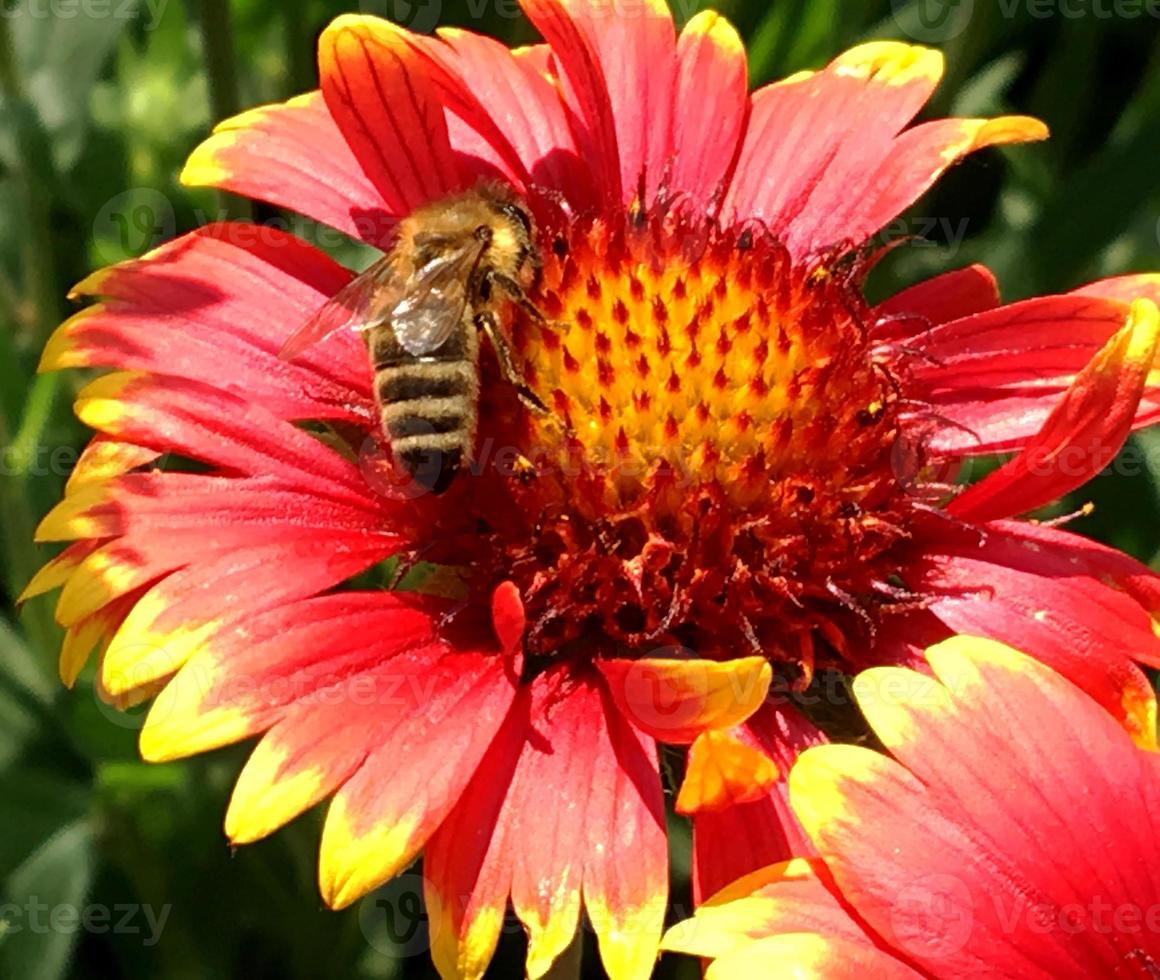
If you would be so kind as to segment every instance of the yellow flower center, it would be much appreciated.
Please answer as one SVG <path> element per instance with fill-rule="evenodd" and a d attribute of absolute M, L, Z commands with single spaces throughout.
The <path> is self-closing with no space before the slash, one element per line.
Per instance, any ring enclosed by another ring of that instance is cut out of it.
<path fill-rule="evenodd" d="M 881 477 L 880 459 L 895 439 L 884 410 L 893 397 L 888 380 L 871 355 L 854 297 L 823 265 L 808 271 L 794 270 L 786 252 L 754 229 L 717 232 L 676 217 L 667 228 L 660 218 L 642 226 L 598 220 L 574 229 L 569 239 L 558 238 L 546 262 L 540 291 L 545 310 L 559 325 L 530 352 L 528 374 L 553 414 L 533 419 L 533 444 L 542 453 L 563 446 L 574 463 L 605 470 L 608 504 L 632 504 L 660 469 L 671 470 L 679 485 L 717 484 L 735 506 L 767 508 L 773 488 L 794 498 L 831 494 L 837 502 L 859 502 Z"/>

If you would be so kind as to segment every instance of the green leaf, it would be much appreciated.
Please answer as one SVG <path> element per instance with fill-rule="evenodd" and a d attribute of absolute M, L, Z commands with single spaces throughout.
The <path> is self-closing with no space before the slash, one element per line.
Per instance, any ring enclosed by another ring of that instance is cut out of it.
<path fill-rule="evenodd" d="M 88 910 L 84 904 L 94 874 L 93 835 L 87 821 L 81 820 L 60 828 L 9 877 L 4 888 L 5 923 L 0 934 L 0 975 L 25 980 L 58 980 L 67 976 L 74 948 L 85 922 Z"/>

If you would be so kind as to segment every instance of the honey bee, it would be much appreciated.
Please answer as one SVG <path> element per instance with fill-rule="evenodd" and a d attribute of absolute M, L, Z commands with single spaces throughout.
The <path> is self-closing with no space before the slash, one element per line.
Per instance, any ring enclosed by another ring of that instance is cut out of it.
<path fill-rule="evenodd" d="M 528 407 L 539 412 L 548 411 L 516 370 L 500 325 L 504 304 L 515 305 L 540 326 L 546 319 L 526 294 L 541 267 L 532 216 L 523 204 L 503 187 L 486 186 L 422 206 L 400 222 L 392 248 L 327 302 L 285 342 L 279 356 L 288 360 L 341 329 L 366 332 L 380 422 L 396 467 L 432 493 L 444 493 L 457 473 L 473 461 L 480 389 L 480 332 L 488 336 L 502 373 Z"/>

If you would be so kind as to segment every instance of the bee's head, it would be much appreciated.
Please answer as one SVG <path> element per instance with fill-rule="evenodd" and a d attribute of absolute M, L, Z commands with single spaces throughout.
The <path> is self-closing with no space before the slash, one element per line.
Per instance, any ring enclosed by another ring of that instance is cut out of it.
<path fill-rule="evenodd" d="M 534 219 L 526 205 L 505 188 L 501 191 L 493 188 L 488 195 L 490 206 L 498 220 L 491 241 L 492 256 L 497 265 L 506 266 L 508 274 L 526 286 L 534 280 L 541 264 L 539 251 L 536 245 L 536 231 Z"/>

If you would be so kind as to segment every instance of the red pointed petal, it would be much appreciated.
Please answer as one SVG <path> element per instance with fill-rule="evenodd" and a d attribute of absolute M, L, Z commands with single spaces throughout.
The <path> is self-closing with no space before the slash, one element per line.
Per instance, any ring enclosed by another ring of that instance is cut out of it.
<path fill-rule="evenodd" d="M 579 211 L 594 206 L 597 199 L 588 167 L 579 153 L 560 90 L 538 68 L 526 51 L 513 51 L 492 38 L 456 29 L 441 29 L 437 40 L 414 38 L 415 43 L 427 42 L 424 50 L 444 68 L 447 74 L 434 79 L 452 112 L 462 119 L 465 126 L 452 126 L 451 143 L 462 156 L 485 161 L 534 194 L 537 188 L 550 188 L 559 192 Z"/>
<path fill-rule="evenodd" d="M 810 208 L 818 215 L 808 234 L 808 241 L 816 246 L 847 239 L 858 242 L 868 239 L 902 213 L 933 185 L 948 168 L 970 153 L 991 145 L 1047 139 L 1048 131 L 1044 123 L 1030 117 L 1011 116 L 991 119 L 943 119 L 918 125 L 899 135 L 893 142 L 885 159 L 843 183 L 830 180 L 827 195 L 822 187 L 810 198 Z M 795 234 L 803 235 L 806 230 L 795 228 Z"/>
<path fill-rule="evenodd" d="M 530 688 L 521 688 L 511 710 L 456 806 L 431 838 L 424 853 L 425 895 L 429 918 L 432 957 L 442 976 L 481 980 L 500 938 L 512 878 L 513 852 L 520 842 L 510 836 L 516 799 L 511 787 L 529 730 Z"/>
<path fill-rule="evenodd" d="M 1129 308 L 1117 302 L 1082 296 L 1052 296 L 1035 298 L 951 321 L 919 334 L 909 342 L 925 356 L 912 359 L 913 378 L 922 394 L 949 424 L 933 436 L 932 449 L 946 455 L 975 455 L 1016 448 L 1040 430 L 1050 412 L 1076 376 L 1124 325 Z"/>
<path fill-rule="evenodd" d="M 571 942 L 579 921 L 585 857 L 589 846 L 588 821 L 597 817 L 588 805 L 595 764 L 592 741 L 605 723 L 600 691 L 592 684 L 571 681 L 564 670 L 542 674 L 533 687 L 532 729 L 522 755 L 513 790 L 516 796 L 512 812 L 511 839 L 520 843 L 514 848 L 511 897 L 514 909 L 529 932 L 528 975 L 539 978 Z"/>
<path fill-rule="evenodd" d="M 950 321 L 994 309 L 1000 302 L 998 284 L 993 274 L 985 266 L 976 264 L 936 276 L 913 285 L 880 304 L 875 311 L 880 318 L 873 328 L 874 338 L 886 341 L 901 341 L 908 337 L 920 335 L 934 327 Z"/>
<path fill-rule="evenodd" d="M 1133 306 L 1128 322 L 1078 375 L 1037 434 L 1028 441 L 1019 455 L 953 500 L 946 509 L 954 515 L 977 522 L 1024 513 L 1049 503 L 1086 482 L 1113 459 L 1133 427 L 1139 404 L 1160 348 L 1160 309 L 1143 299 Z"/>
<path fill-rule="evenodd" d="M 393 221 L 384 208 L 384 201 L 362 169 L 327 109 L 320 92 L 316 90 L 280 103 L 257 107 L 217 124 L 212 135 L 193 151 L 180 177 L 187 186 L 212 186 L 284 207 L 317 220 L 357 238 L 379 246 L 388 242 Z"/>
<path fill-rule="evenodd" d="M 430 668 L 445 650 L 434 641 L 434 617 L 441 608 L 437 601 L 404 594 L 354 592 L 284 602 L 265 611 L 256 609 L 240 621 L 209 633 L 185 669 L 160 696 L 142 734 L 143 750 L 151 757 L 168 758 L 195 753 L 267 729 L 299 704 L 323 705 L 369 693 L 372 703 L 379 690 L 374 684 L 346 683 L 368 674 L 390 660 L 399 672 L 387 702 L 415 688 L 414 675 Z"/>
<path fill-rule="evenodd" d="M 670 126 L 676 73 L 676 37 L 671 14 L 663 0 L 644 0 L 628 12 L 618 12 L 599 0 L 560 0 L 560 6 L 591 46 L 603 79 L 616 137 L 620 175 L 619 183 L 626 202 L 635 197 L 643 173 L 647 199 L 655 192 L 672 151 Z M 563 73 L 568 76 L 572 52 L 565 52 L 544 32 Z M 537 0 L 524 5 L 534 23 L 539 26 L 531 12 L 541 3 Z"/>
<path fill-rule="evenodd" d="M 462 189 L 465 183 L 449 140 L 443 107 L 429 80 L 422 56 L 407 40 L 408 32 L 380 18 L 346 14 L 331 22 L 319 39 L 319 72 L 325 104 L 367 176 L 381 194 L 391 214 L 407 214 L 423 204 Z"/>
<path fill-rule="evenodd" d="M 355 575 L 395 552 L 399 543 L 386 537 L 328 535 L 256 545 L 177 571 L 150 589 L 134 607 L 109 646 L 103 665 L 102 680 L 112 693 L 120 693 L 171 675 L 204 645 L 207 637 L 221 627 L 264 610 L 321 592 Z M 236 597 L 246 595 L 244 607 L 240 608 Z"/>
<path fill-rule="evenodd" d="M 235 472 L 262 477 L 286 487 L 303 487 L 322 497 L 365 509 L 378 508 L 356 466 L 313 437 L 255 404 L 202 383 L 166 376 L 124 373 L 107 375 L 87 385 L 77 397 L 76 410 L 79 418 L 94 429 L 161 452 L 174 452 Z"/>

